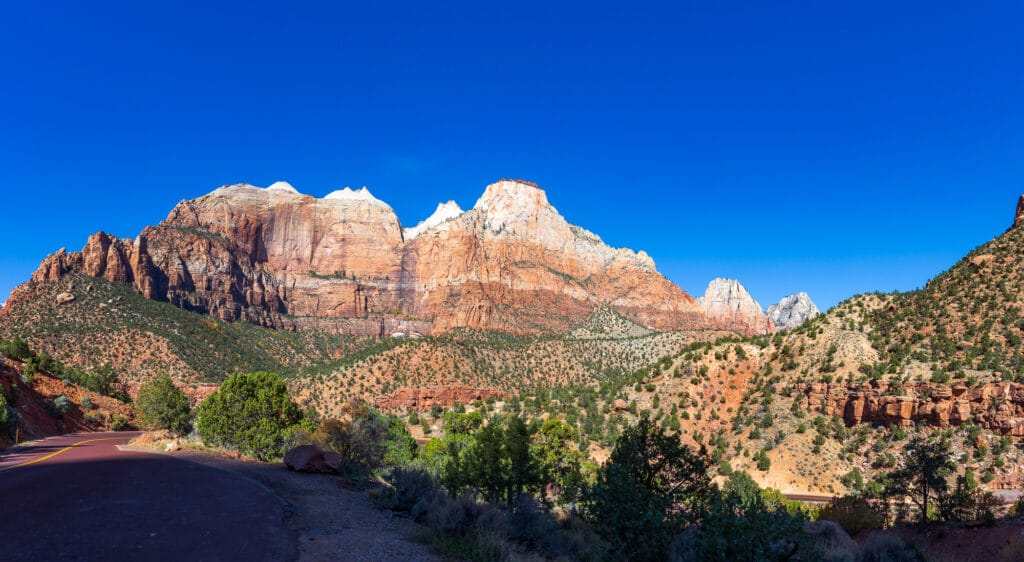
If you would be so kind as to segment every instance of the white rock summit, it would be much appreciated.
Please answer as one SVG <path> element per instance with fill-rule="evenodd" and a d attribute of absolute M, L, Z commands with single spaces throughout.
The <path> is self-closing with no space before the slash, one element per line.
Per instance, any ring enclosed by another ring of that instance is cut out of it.
<path fill-rule="evenodd" d="M 710 282 L 703 296 L 695 299 L 709 319 L 717 321 L 725 325 L 738 325 L 745 326 L 750 332 L 761 334 L 774 332 L 774 326 L 762 310 L 761 306 L 754 300 L 746 289 L 736 280 L 721 278 L 716 278 Z"/>
<path fill-rule="evenodd" d="M 778 304 L 770 305 L 767 310 L 767 315 L 779 329 L 792 329 L 819 315 L 819 311 L 806 292 L 799 292 L 794 294 L 783 297 Z"/>
<path fill-rule="evenodd" d="M 435 211 L 430 216 L 413 227 L 403 228 L 404 240 L 411 240 L 423 232 L 457 217 L 464 212 L 454 200 L 450 200 L 446 203 L 439 203 Z"/>

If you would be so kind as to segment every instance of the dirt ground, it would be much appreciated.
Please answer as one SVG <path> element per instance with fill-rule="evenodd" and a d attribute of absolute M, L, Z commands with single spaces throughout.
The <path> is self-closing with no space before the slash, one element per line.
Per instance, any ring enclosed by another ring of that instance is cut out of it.
<path fill-rule="evenodd" d="M 915 546 L 931 562 L 1019 562 L 1024 560 L 1024 520 L 1001 520 L 993 527 L 952 524 L 937 526 L 920 531 L 913 527 L 901 527 L 883 532 L 898 535 L 906 544 Z M 879 531 L 873 531 L 857 538 L 862 540 Z"/>
<path fill-rule="evenodd" d="M 286 506 L 285 526 L 296 536 L 299 561 L 379 561 L 440 562 L 444 559 L 432 553 L 428 547 L 413 542 L 408 538 L 422 527 L 412 521 L 392 512 L 378 508 L 364 491 L 347 489 L 343 481 L 335 476 L 297 473 L 288 470 L 284 465 L 237 460 L 185 449 L 169 455 L 232 472 L 257 483 L 279 498 Z M 153 448 L 145 447 L 146 451 L 152 452 Z"/>

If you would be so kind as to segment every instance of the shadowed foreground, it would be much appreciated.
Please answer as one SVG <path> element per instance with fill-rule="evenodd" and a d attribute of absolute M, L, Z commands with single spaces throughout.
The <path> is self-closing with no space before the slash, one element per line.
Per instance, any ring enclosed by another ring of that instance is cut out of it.
<path fill-rule="evenodd" d="M 0 543 L 0 560 L 221 560 L 225 559 L 284 560 L 295 558 L 295 543 L 284 526 L 284 504 L 268 490 L 236 474 L 163 455 L 118 450 L 116 445 L 126 443 L 136 433 L 64 435 L 0 458 L 0 495 L 4 500 L 9 527 Z"/>

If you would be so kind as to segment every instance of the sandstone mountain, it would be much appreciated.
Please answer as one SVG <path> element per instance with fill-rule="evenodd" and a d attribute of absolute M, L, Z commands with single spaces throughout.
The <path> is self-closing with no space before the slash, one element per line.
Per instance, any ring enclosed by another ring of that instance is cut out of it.
<path fill-rule="evenodd" d="M 710 282 L 703 297 L 696 299 L 709 321 L 727 329 L 735 329 L 739 327 L 738 331 L 748 334 L 762 334 L 774 332 L 775 327 L 770 319 L 763 312 L 760 305 L 754 300 L 746 289 L 736 280 L 717 278 Z"/>
<path fill-rule="evenodd" d="M 241 320 L 272 328 L 313 328 L 335 333 L 378 336 L 396 332 L 429 335 L 464 327 L 527 334 L 564 332 L 600 308 L 607 308 L 645 327 L 659 330 L 716 328 L 748 334 L 769 332 L 774 328 L 762 314 L 752 315 L 743 301 L 733 313 L 708 315 L 695 300 L 656 271 L 653 261 L 643 252 L 608 247 L 596 235 L 568 223 L 548 201 L 545 192 L 527 181 L 502 180 L 489 186 L 473 208 L 464 212 L 453 202 L 439 205 L 435 214 L 415 227 L 404 229 L 393 209 L 365 190 L 342 189 L 319 199 L 302 194 L 283 181 L 264 189 L 246 184 L 226 185 L 201 198 L 180 202 L 160 225 L 145 228 L 134 240 L 117 238 L 101 232 L 91 236 L 81 252 L 61 250 L 45 259 L 33 277 L 33 282 L 55 281 L 75 272 L 134 287 L 142 296 L 228 321 Z"/>
<path fill-rule="evenodd" d="M 815 317 L 819 314 L 819 310 L 810 298 L 805 292 L 800 292 L 783 297 L 779 303 L 769 306 L 766 313 L 777 329 L 792 329 Z"/>

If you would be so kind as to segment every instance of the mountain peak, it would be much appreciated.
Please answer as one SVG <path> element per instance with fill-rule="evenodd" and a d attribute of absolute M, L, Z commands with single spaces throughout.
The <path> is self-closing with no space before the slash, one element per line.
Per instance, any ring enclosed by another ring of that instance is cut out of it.
<path fill-rule="evenodd" d="M 1024 193 L 1019 197 L 1016 209 L 1015 218 L 1013 225 L 1014 227 L 1018 226 L 1024 222 Z"/>
<path fill-rule="evenodd" d="M 491 211 L 505 209 L 509 210 L 516 209 L 526 210 L 550 207 L 546 194 L 536 183 L 520 180 L 503 179 L 488 185 L 484 193 L 478 200 L 474 208 Z"/>
<path fill-rule="evenodd" d="M 819 310 L 806 292 L 799 292 L 794 294 L 783 297 L 779 303 L 769 306 L 766 312 L 767 315 L 779 329 L 789 329 L 794 328 L 819 315 Z"/>
<path fill-rule="evenodd" d="M 709 319 L 717 320 L 733 329 L 737 326 L 741 326 L 745 329 L 752 332 L 761 334 L 774 332 L 774 327 L 769 319 L 765 315 L 760 306 L 737 280 L 724 278 L 716 278 L 710 282 L 703 296 L 695 299 Z"/>
<path fill-rule="evenodd" d="M 340 190 L 336 190 L 325 196 L 324 200 L 348 202 L 349 201 L 362 201 L 383 206 L 390 208 L 391 207 L 381 200 L 374 197 L 370 191 L 365 186 L 357 190 L 354 190 L 347 186 Z"/>
<path fill-rule="evenodd" d="M 278 191 L 285 191 L 297 194 L 299 193 L 291 184 L 285 181 L 277 181 L 272 184 L 266 188 L 267 190 Z"/>
<path fill-rule="evenodd" d="M 540 215 L 546 215 L 548 220 L 554 218 L 558 221 L 564 221 L 548 201 L 546 193 L 534 183 L 521 180 L 503 179 L 495 183 L 488 185 L 483 195 L 478 199 L 473 210 L 485 217 L 485 227 L 495 233 L 501 233 L 511 226 L 514 230 L 517 226 L 537 221 Z"/>
<path fill-rule="evenodd" d="M 421 233 L 460 215 L 464 212 L 454 200 L 450 200 L 446 203 L 438 203 L 437 208 L 430 216 L 413 227 L 403 229 L 404 240 L 408 240 L 413 239 Z"/>

